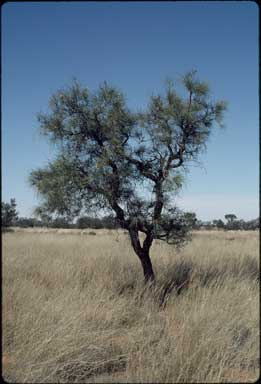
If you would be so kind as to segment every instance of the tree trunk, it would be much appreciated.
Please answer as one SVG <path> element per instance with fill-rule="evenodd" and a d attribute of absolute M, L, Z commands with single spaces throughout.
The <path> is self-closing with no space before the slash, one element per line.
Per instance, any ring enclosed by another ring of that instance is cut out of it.
<path fill-rule="evenodd" d="M 138 256 L 141 262 L 143 270 L 144 275 L 145 283 L 149 283 L 154 281 L 155 279 L 155 277 L 151 261 L 149 254 L 149 252 L 143 251 L 142 253 L 138 254 Z"/>
<path fill-rule="evenodd" d="M 147 236 L 143 244 L 144 244 L 142 248 L 141 246 L 138 233 L 138 231 L 136 230 L 130 229 L 129 232 L 130 237 L 132 245 L 132 246 L 140 261 L 142 265 L 145 282 L 146 283 L 153 282 L 155 279 L 155 277 L 151 261 L 149 254 L 149 250 L 152 243 L 152 238 L 151 238 Z"/>

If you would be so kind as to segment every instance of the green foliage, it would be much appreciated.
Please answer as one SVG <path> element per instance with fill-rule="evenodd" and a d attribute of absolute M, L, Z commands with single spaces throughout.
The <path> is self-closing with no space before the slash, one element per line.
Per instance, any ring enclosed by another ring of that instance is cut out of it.
<path fill-rule="evenodd" d="M 187 214 L 183 212 L 175 207 L 176 208 L 169 209 L 167 213 L 162 214 L 155 225 L 155 238 L 166 241 L 168 244 L 172 244 L 176 246 L 176 247 L 180 247 L 186 243 L 191 238 L 188 233 L 191 228 L 191 223 L 188 219 Z"/>
<path fill-rule="evenodd" d="M 103 227 L 103 228 L 110 229 L 118 229 L 119 227 L 115 218 L 113 215 L 106 215 L 108 216 L 104 216 L 101 220 Z"/>
<path fill-rule="evenodd" d="M 23 217 L 19 217 L 16 222 L 16 225 L 19 227 L 23 228 L 34 227 L 38 225 L 36 224 L 40 222 L 36 220 L 37 219 Z"/>
<path fill-rule="evenodd" d="M 255 230 L 260 228 L 260 219 L 258 218 L 254 220 L 247 221 L 241 220 L 243 219 L 238 220 L 235 214 L 226 214 L 225 217 L 227 221 L 227 225 L 226 223 L 225 228 L 227 230 Z"/>
<path fill-rule="evenodd" d="M 1 205 L 1 213 L 2 227 L 7 228 L 5 227 L 9 227 L 15 225 L 18 217 L 18 213 L 16 210 L 16 202 L 14 198 L 11 198 L 9 203 L 2 202 Z"/>
<path fill-rule="evenodd" d="M 220 219 L 216 220 L 213 220 L 213 225 L 218 228 L 221 229 L 225 227 L 225 226 L 224 222 Z"/>
<path fill-rule="evenodd" d="M 50 223 L 49 224 L 50 227 L 55 228 L 72 228 L 73 226 L 67 219 L 59 217 L 56 218 Z"/>
<path fill-rule="evenodd" d="M 234 213 L 230 213 L 226 215 L 225 216 L 226 221 L 227 219 L 227 223 L 226 228 L 228 229 L 232 229 L 238 225 L 235 225 L 235 220 L 237 219 L 236 215 L 232 214 Z"/>
<path fill-rule="evenodd" d="M 193 212 L 188 212 L 184 213 L 184 219 L 186 222 L 186 224 L 189 228 L 194 229 L 196 225 L 197 221 L 197 218 L 195 213 Z"/>
<path fill-rule="evenodd" d="M 139 114 L 133 113 L 127 108 L 123 93 L 104 82 L 94 94 L 75 81 L 70 87 L 59 91 L 51 97 L 49 104 L 50 113 L 38 115 L 41 131 L 57 148 L 57 158 L 45 168 L 31 171 L 30 182 L 43 200 L 39 213 L 50 215 L 59 215 L 68 219 L 85 215 L 86 212 L 103 210 L 114 214 L 119 225 L 130 231 L 140 231 L 146 234 L 149 245 L 154 238 L 160 238 L 178 244 L 192 224 L 181 212 L 173 207 L 173 199 L 183 185 L 184 172 L 190 165 L 192 161 L 197 161 L 200 154 L 204 149 L 215 122 L 221 124 L 226 105 L 223 101 L 211 102 L 208 85 L 198 80 L 194 70 L 183 77 L 182 82 L 186 93 L 185 97 L 179 96 L 170 80 L 163 94 L 152 96 L 146 110 Z"/>
<path fill-rule="evenodd" d="M 260 218 L 256 218 L 258 219 L 251 220 L 246 222 L 244 222 L 243 229 L 246 230 L 255 230 L 260 229 Z"/>
<path fill-rule="evenodd" d="M 88 228 L 99 229 L 103 228 L 103 225 L 101 220 L 97 218 L 87 217 L 89 216 L 83 216 L 85 217 L 80 217 L 77 221 L 77 228 L 81 229 Z"/>
<path fill-rule="evenodd" d="M 115 217 L 111 216 L 105 216 L 100 218 L 96 217 L 83 216 L 78 218 L 76 225 L 77 228 L 82 229 L 86 228 L 101 229 L 105 228 L 106 229 L 115 229 L 119 228 L 115 219 Z"/>

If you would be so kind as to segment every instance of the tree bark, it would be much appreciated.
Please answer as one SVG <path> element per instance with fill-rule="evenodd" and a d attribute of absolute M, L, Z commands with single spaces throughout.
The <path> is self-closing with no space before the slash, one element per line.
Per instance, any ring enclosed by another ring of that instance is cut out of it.
<path fill-rule="evenodd" d="M 132 245 L 132 246 L 140 261 L 142 265 L 145 282 L 146 283 L 152 282 L 155 280 L 155 276 L 149 253 L 149 250 L 153 240 L 150 235 L 147 235 L 146 239 L 144 240 L 143 247 L 141 246 L 139 238 L 138 231 L 135 229 L 130 229 L 129 232 L 130 237 Z"/>
<path fill-rule="evenodd" d="M 144 251 L 140 254 L 138 254 L 138 256 L 140 260 L 142 265 L 145 283 L 151 283 L 155 281 L 155 275 L 153 269 L 153 268 L 149 254 L 149 252 Z"/>

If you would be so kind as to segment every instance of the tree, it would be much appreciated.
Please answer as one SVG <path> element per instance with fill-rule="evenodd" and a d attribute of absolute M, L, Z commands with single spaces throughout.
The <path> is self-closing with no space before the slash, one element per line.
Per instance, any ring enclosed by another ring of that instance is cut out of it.
<path fill-rule="evenodd" d="M 45 168 L 32 171 L 30 177 L 30 183 L 38 192 L 42 198 L 42 211 L 68 216 L 79 216 L 82 212 L 97 211 L 101 210 L 114 213 L 119 226 L 128 231 L 132 246 L 142 265 L 146 283 L 155 279 L 149 252 L 154 239 L 161 239 L 178 246 L 183 244 L 186 238 L 187 228 L 182 212 L 172 204 L 173 198 L 182 186 L 183 173 L 192 161 L 197 161 L 200 153 L 204 150 L 214 122 L 222 125 L 222 116 L 226 106 L 224 101 L 211 102 L 207 83 L 198 80 L 194 70 L 182 77 L 181 82 L 185 90 L 185 96 L 179 96 L 170 80 L 162 95 L 153 95 L 146 111 L 133 114 L 127 107 L 121 92 L 104 82 L 94 94 L 75 81 L 70 87 L 61 90 L 52 96 L 49 103 L 50 113 L 38 115 L 41 130 L 56 146 L 58 157 Z"/>
<path fill-rule="evenodd" d="M 235 228 L 233 227 L 237 227 L 234 224 L 237 218 L 238 217 L 234 214 L 227 214 L 224 216 L 227 221 L 226 228 L 226 229 L 230 229 L 231 230 Z"/>
<path fill-rule="evenodd" d="M 95 218 L 87 216 L 85 216 L 79 217 L 76 224 L 77 228 L 83 229 L 86 228 L 99 229 L 103 228 L 110 229 L 116 229 L 118 228 L 117 223 L 114 217 L 110 215 L 99 218 Z"/>
<path fill-rule="evenodd" d="M 49 225 L 50 227 L 55 228 L 71 228 L 71 223 L 67 220 L 66 219 L 61 217 L 58 217 L 54 219 Z"/>
<path fill-rule="evenodd" d="M 213 220 L 213 225 L 218 228 L 220 229 L 224 228 L 225 225 L 224 222 L 220 219 L 216 220 Z"/>
<path fill-rule="evenodd" d="M 192 212 L 185 212 L 184 215 L 185 222 L 186 222 L 188 227 L 192 229 L 194 229 L 196 226 L 197 220 L 196 213 Z"/>
<path fill-rule="evenodd" d="M 83 229 L 86 228 L 99 229 L 103 228 L 103 225 L 101 220 L 100 219 L 86 216 L 82 216 L 84 217 L 79 217 L 77 221 L 77 228 Z"/>
<path fill-rule="evenodd" d="M 2 202 L 1 204 L 1 208 L 2 214 L 1 212 L 2 226 L 3 228 L 9 227 L 15 224 L 18 218 L 18 213 L 16 210 L 16 202 L 14 198 L 11 198 L 9 203 Z"/>
<path fill-rule="evenodd" d="M 117 222 L 113 216 L 111 215 L 107 215 L 102 218 L 102 221 L 104 228 L 109 229 L 117 229 L 120 227 L 117 224 Z"/>
<path fill-rule="evenodd" d="M 19 217 L 16 222 L 16 225 L 19 227 L 25 228 L 30 227 L 34 227 L 35 225 L 36 219 L 32 218 L 23 217 Z"/>
<path fill-rule="evenodd" d="M 203 221 L 202 225 L 203 229 L 207 230 L 211 230 L 213 227 L 211 221 Z"/>
<path fill-rule="evenodd" d="M 245 224 L 245 228 L 243 229 L 249 230 L 253 230 L 260 229 L 260 218 L 258 218 L 253 220 L 247 221 Z"/>
<path fill-rule="evenodd" d="M 235 214 L 227 214 L 224 216 L 225 218 L 228 222 L 229 223 L 231 223 L 238 218 L 237 217 Z"/>
<path fill-rule="evenodd" d="M 39 217 L 41 222 L 41 225 L 44 227 L 50 227 L 52 226 L 53 218 L 51 212 L 46 209 L 43 207 L 40 206 L 35 209 L 35 215 Z"/>

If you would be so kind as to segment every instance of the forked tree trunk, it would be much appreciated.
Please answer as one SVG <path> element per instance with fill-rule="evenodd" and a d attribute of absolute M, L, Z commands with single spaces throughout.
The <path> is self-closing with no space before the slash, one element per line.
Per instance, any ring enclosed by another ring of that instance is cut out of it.
<path fill-rule="evenodd" d="M 138 231 L 136 230 L 129 230 L 130 239 L 131 239 L 132 246 L 140 261 L 143 269 L 144 279 L 145 279 L 145 283 L 152 283 L 155 279 L 153 268 L 150 257 L 149 252 L 150 247 L 152 243 L 152 239 L 148 241 L 148 236 L 144 242 L 143 248 L 142 246 L 141 246 L 139 238 Z"/>

